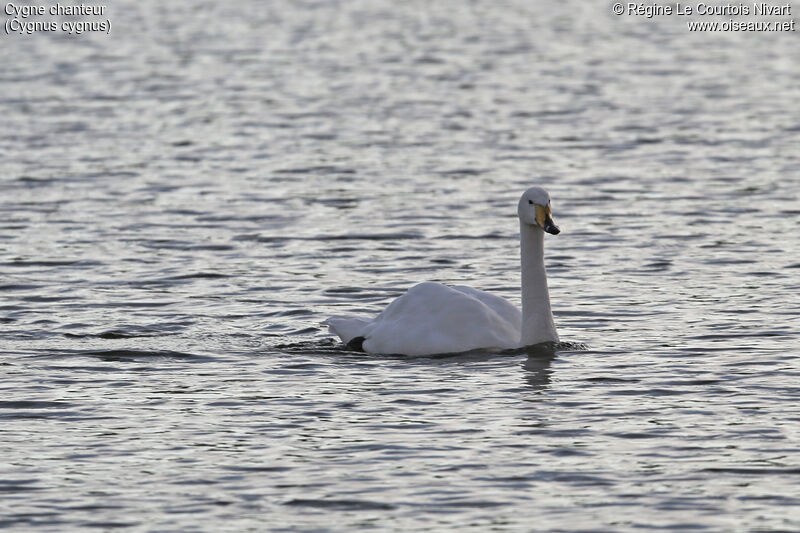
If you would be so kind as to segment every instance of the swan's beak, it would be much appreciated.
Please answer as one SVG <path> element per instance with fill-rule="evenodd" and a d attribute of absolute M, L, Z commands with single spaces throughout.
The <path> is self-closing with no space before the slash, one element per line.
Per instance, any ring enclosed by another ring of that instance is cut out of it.
<path fill-rule="evenodd" d="M 555 235 L 560 234 L 560 229 L 555 224 L 553 220 L 550 205 L 545 206 L 536 205 L 536 219 L 538 224 L 543 228 L 545 232 Z"/>

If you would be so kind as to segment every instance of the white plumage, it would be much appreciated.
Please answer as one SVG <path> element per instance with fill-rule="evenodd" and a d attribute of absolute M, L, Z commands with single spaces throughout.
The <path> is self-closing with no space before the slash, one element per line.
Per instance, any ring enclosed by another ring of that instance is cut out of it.
<path fill-rule="evenodd" d="M 547 341 L 558 341 L 551 310 L 543 259 L 543 235 L 545 231 L 556 235 L 560 230 L 552 223 L 549 195 L 540 187 L 533 187 L 523 194 L 518 205 L 521 233 L 522 291 L 523 308 L 522 312 L 507 300 L 499 296 L 466 286 L 448 286 L 433 282 L 417 284 L 391 303 L 375 319 L 340 317 L 329 318 L 325 323 L 346 345 L 358 338 L 362 349 L 370 353 L 389 354 L 424 355 L 462 352 L 481 349 L 509 349 Z"/>
<path fill-rule="evenodd" d="M 450 287 L 436 282 L 426 282 L 414 286 L 384 309 L 375 319 L 333 317 L 327 320 L 331 332 L 339 336 L 345 344 L 357 337 L 364 337 L 363 349 L 370 353 L 421 355 L 469 351 L 478 348 L 492 348 L 501 349 L 517 347 L 520 338 L 521 312 L 504 298 L 465 286 Z"/>

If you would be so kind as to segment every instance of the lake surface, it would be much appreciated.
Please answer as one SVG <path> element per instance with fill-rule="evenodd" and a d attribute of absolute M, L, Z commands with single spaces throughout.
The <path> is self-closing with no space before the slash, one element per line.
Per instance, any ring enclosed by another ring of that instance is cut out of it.
<path fill-rule="evenodd" d="M 606 3 L 556 2 L 207 2 L 138 0 L 108 5 L 111 33 L 4 35 L 0 53 L 0 373 L 0 527 L 21 531 L 342 531 L 375 530 L 543 531 L 800 531 L 800 64 L 798 33 L 687 32 L 685 17 L 615 17 Z M 330 314 L 375 314 L 407 288 L 423 280 L 472 285 L 519 302 L 517 197 L 532 184 L 547 187 L 562 234 L 545 239 L 550 292 L 562 345 L 504 353 L 411 358 L 348 353 L 320 324 Z"/>

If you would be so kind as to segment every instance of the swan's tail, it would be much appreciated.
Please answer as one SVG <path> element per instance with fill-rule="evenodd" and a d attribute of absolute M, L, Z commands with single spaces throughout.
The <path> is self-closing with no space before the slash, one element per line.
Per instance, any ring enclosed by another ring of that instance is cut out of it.
<path fill-rule="evenodd" d="M 340 317 L 337 316 L 326 319 L 323 323 L 329 327 L 330 332 L 338 336 L 344 344 L 348 344 L 354 338 L 364 335 L 364 327 L 370 322 L 368 319 L 349 317 Z"/>

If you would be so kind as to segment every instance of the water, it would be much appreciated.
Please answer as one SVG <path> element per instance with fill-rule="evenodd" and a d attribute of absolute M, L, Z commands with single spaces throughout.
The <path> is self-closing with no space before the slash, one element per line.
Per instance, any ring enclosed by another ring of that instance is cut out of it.
<path fill-rule="evenodd" d="M 109 4 L 112 34 L 3 36 L 0 94 L 0 213 L 0 526 L 18 531 L 320 531 L 324 530 L 793 531 L 800 529 L 799 280 L 800 71 L 796 33 L 689 33 L 680 17 L 613 17 L 608 6 L 568 2 L 235 2 L 141 1 Z M 556 323 L 564 343 L 552 349 L 420 359 L 347 353 L 320 325 L 331 314 L 374 314 L 413 283 L 428 280 L 471 285 L 519 301 L 517 198 L 531 184 L 547 187 L 562 235 L 546 238 L 546 259 Z"/>

